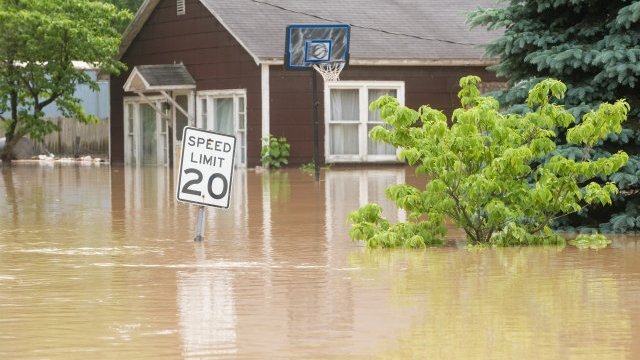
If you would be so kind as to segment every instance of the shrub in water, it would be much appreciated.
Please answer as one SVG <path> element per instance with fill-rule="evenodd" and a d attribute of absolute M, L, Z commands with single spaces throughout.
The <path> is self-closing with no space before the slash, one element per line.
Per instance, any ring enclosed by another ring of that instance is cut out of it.
<path fill-rule="evenodd" d="M 430 180 L 423 190 L 404 184 L 388 187 L 385 193 L 398 207 L 407 211 L 410 220 L 406 223 L 392 224 L 383 218 L 379 205 L 370 204 L 350 214 L 348 220 L 353 224 L 349 235 L 355 240 L 362 240 L 372 247 L 393 247 L 398 246 L 419 247 L 441 243 L 446 232 L 443 222 L 448 218 L 465 231 L 470 244 L 491 244 L 503 246 L 565 243 L 549 226 L 557 216 L 580 211 L 587 204 L 609 205 L 618 188 L 612 183 L 601 185 L 591 179 L 612 174 L 626 164 L 628 157 L 624 151 L 591 160 L 586 154 L 580 162 L 552 153 L 556 146 L 554 140 L 560 131 L 566 132 L 566 141 L 588 149 L 612 133 L 619 133 L 630 109 L 626 101 L 620 100 L 613 104 L 603 103 L 598 109 L 586 114 L 577 126 L 572 114 L 550 100 L 563 98 L 566 88 L 562 82 L 552 79 L 543 80 L 530 91 L 527 102 L 530 112 L 523 115 L 500 113 L 497 99 L 481 96 L 477 84 L 481 81 L 477 76 L 461 78 L 459 96 L 462 106 L 453 112 L 450 127 L 443 112 L 424 106 L 417 111 L 400 105 L 394 97 L 384 96 L 371 103 L 371 109 L 379 109 L 382 117 L 391 129 L 378 126 L 370 131 L 370 138 L 401 148 L 400 156 Z"/>

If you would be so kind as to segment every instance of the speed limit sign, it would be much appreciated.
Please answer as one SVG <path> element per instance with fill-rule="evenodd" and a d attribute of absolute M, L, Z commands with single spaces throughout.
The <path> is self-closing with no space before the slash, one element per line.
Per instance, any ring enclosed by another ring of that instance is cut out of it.
<path fill-rule="evenodd" d="M 234 136 L 222 134 L 191 127 L 185 127 L 183 133 L 183 143 L 177 192 L 177 200 L 200 205 L 224 208 L 229 208 L 236 140 Z"/>

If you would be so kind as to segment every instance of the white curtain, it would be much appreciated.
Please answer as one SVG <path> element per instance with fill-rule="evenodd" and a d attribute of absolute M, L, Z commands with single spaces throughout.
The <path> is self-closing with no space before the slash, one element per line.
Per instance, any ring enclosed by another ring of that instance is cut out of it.
<path fill-rule="evenodd" d="M 359 93 L 357 89 L 333 89 L 331 92 L 331 121 L 359 121 Z"/>
<path fill-rule="evenodd" d="M 359 155 L 358 125 L 344 124 L 330 124 L 330 151 L 332 155 Z"/>
<path fill-rule="evenodd" d="M 156 120 L 156 114 L 154 109 L 147 104 L 142 104 L 140 105 L 142 128 L 142 164 L 147 165 L 157 165 L 158 163 L 157 145 Z"/>
<path fill-rule="evenodd" d="M 359 97 L 357 89 L 335 89 L 331 91 L 330 99 L 331 104 L 330 145 L 330 153 L 333 155 L 358 155 L 359 151 L 359 147 L 358 124 L 352 122 L 359 122 Z"/>
<path fill-rule="evenodd" d="M 373 140 L 368 137 L 367 140 L 368 155 L 395 155 L 395 149 L 393 146 Z M 367 135 L 371 129 L 378 125 L 382 125 L 387 128 L 391 127 L 385 124 L 384 124 L 380 116 L 379 110 L 369 111 L 368 114 Z M 381 96 L 386 95 L 397 96 L 396 90 L 388 89 L 369 89 L 368 96 L 368 104 L 378 99 Z"/>
<path fill-rule="evenodd" d="M 214 130 L 221 133 L 229 135 L 234 135 L 233 108 L 233 98 L 214 98 L 215 118 L 215 123 Z"/>

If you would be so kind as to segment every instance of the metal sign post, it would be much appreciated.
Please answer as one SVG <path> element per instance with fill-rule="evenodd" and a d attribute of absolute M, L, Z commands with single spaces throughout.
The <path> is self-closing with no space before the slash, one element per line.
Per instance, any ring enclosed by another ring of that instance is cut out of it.
<path fill-rule="evenodd" d="M 178 201 L 200 205 L 197 218 L 195 241 L 201 241 L 204 237 L 204 224 L 205 206 L 224 208 L 229 207 L 235 155 L 236 141 L 235 137 L 191 127 L 185 127 L 183 133 L 183 144 L 180 163 L 178 184 L 176 197 Z"/>
<path fill-rule="evenodd" d="M 202 241 L 204 237 L 204 224 L 205 206 L 200 206 L 198 211 L 198 215 L 195 232 L 196 234 L 194 240 L 195 241 Z"/>

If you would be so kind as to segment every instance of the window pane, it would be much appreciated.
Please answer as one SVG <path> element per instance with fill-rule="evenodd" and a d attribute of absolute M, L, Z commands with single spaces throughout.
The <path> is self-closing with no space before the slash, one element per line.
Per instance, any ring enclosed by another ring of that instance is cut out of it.
<path fill-rule="evenodd" d="M 239 130 L 243 130 L 245 129 L 245 125 L 246 121 L 245 116 L 244 114 L 239 114 L 238 117 L 238 128 Z"/>
<path fill-rule="evenodd" d="M 394 147 L 385 143 L 374 140 L 367 136 L 367 145 L 368 151 L 367 149 L 369 155 L 395 155 L 396 152 Z M 367 135 L 371 129 L 380 124 L 367 124 Z M 386 129 L 391 127 L 385 124 L 383 125 Z"/>
<path fill-rule="evenodd" d="M 133 133 L 134 119 L 134 106 L 133 104 L 129 104 L 127 105 L 128 111 L 128 133 L 131 134 Z"/>
<path fill-rule="evenodd" d="M 397 98 L 397 90 L 393 89 L 369 89 L 368 96 L 368 103 L 370 104 L 376 100 L 380 97 L 384 95 L 389 95 Z M 369 109 L 368 120 L 370 122 L 378 122 L 382 121 L 379 114 L 379 110 L 371 111 Z"/>
<path fill-rule="evenodd" d="M 180 111 L 176 108 L 176 127 L 175 131 L 177 140 L 182 142 L 183 128 L 188 125 L 188 118 Z M 186 95 L 180 95 L 176 97 L 176 101 L 184 110 L 188 112 L 188 99 Z"/>
<path fill-rule="evenodd" d="M 240 155 L 240 164 L 238 165 L 243 165 L 246 163 L 245 154 L 246 152 L 245 147 L 246 149 L 245 140 L 245 136 L 242 132 L 238 138 L 239 142 L 239 146 L 236 150 Z"/>
<path fill-rule="evenodd" d="M 142 154 L 142 164 L 156 165 L 158 160 L 157 157 L 157 144 L 156 121 L 156 114 L 154 109 L 147 104 L 140 104 L 142 123 L 142 145 L 143 149 Z"/>
<path fill-rule="evenodd" d="M 357 89 L 332 89 L 330 94 L 331 102 L 331 121 L 337 121 L 346 120 L 355 121 L 359 120 L 359 98 Z"/>
<path fill-rule="evenodd" d="M 207 129 L 205 130 L 210 130 L 208 122 L 207 98 L 201 98 L 200 100 L 200 104 L 199 108 L 200 116 L 201 117 L 200 121 L 202 128 Z"/>
<path fill-rule="evenodd" d="M 244 113 L 245 109 L 245 100 L 244 96 L 239 96 L 238 99 L 238 112 L 240 113 Z"/>
<path fill-rule="evenodd" d="M 214 126 L 214 130 L 221 133 L 229 135 L 234 135 L 233 116 L 233 98 L 221 98 L 217 99 L 214 99 L 215 116 L 214 120 L 215 124 Z"/>
<path fill-rule="evenodd" d="M 238 129 L 242 130 L 245 128 L 245 124 L 246 120 L 245 121 L 244 101 L 244 97 L 239 97 L 238 100 Z"/>
<path fill-rule="evenodd" d="M 342 125 L 332 124 L 330 127 L 330 155 L 358 155 L 359 151 L 358 128 L 357 124 Z"/>

